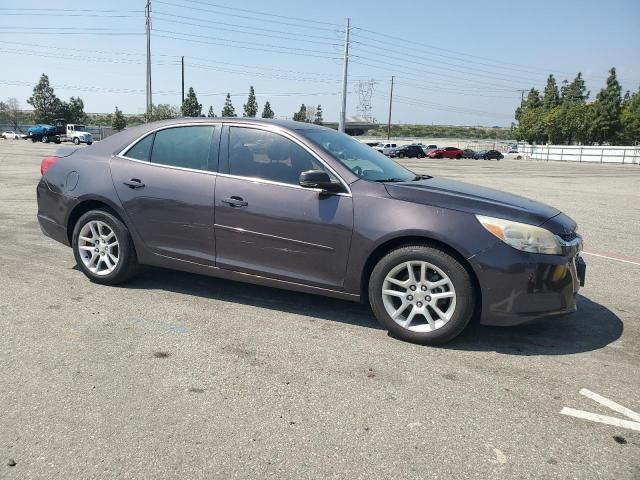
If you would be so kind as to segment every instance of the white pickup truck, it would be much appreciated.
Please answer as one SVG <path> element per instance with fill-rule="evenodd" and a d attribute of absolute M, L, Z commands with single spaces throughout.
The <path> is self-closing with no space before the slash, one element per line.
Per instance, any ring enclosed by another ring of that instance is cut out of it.
<path fill-rule="evenodd" d="M 398 148 L 396 143 L 380 143 L 376 146 L 372 148 L 388 156 L 394 151 Z"/>

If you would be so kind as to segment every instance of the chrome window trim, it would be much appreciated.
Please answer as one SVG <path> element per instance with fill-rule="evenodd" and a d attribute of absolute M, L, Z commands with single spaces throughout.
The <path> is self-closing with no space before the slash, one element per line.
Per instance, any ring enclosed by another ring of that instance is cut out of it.
<path fill-rule="evenodd" d="M 278 128 L 274 129 L 272 125 L 261 125 L 239 122 L 194 122 L 190 123 L 180 123 L 160 126 L 141 135 L 113 156 L 123 159 L 143 164 L 156 166 L 185 171 L 201 173 L 225 177 L 253 181 L 251 182 L 270 184 L 294 188 L 308 191 L 325 192 L 321 189 L 309 188 L 298 185 L 273 181 L 256 177 L 248 177 L 204 170 L 160 164 L 154 162 L 136 159 L 126 156 L 126 152 L 142 139 L 161 130 L 171 128 L 193 126 L 218 126 L 222 128 L 224 126 L 233 126 L 267 131 L 284 137 L 290 140 L 304 149 L 313 156 L 316 160 L 330 171 L 340 182 L 348 192 L 332 192 L 333 195 L 352 197 L 352 192 L 347 182 L 330 166 L 323 160 L 312 150 L 286 131 Z"/>
<path fill-rule="evenodd" d="M 264 179 L 257 177 L 248 177 L 244 176 L 221 173 L 218 172 L 217 175 L 221 177 L 249 181 L 254 183 L 267 184 L 292 188 L 307 191 L 311 191 L 321 193 L 329 193 L 332 195 L 349 197 L 353 197 L 351 193 L 341 192 L 328 192 L 325 190 L 318 188 L 313 188 L 303 187 L 299 185 L 292 184 Z"/>
<path fill-rule="evenodd" d="M 263 125 L 238 122 L 225 122 L 224 125 L 230 127 L 246 128 L 265 131 L 279 135 L 284 137 L 291 141 L 305 150 L 315 159 L 335 176 L 338 180 L 346 189 L 346 192 L 340 192 L 335 195 L 352 196 L 351 189 L 345 180 L 313 150 L 287 131 L 279 128 L 274 129 L 272 125 Z M 247 177 L 229 174 L 219 174 L 236 178 L 244 178 L 262 182 L 280 185 L 289 186 L 306 190 L 311 190 L 324 191 L 320 189 L 311 189 L 297 185 L 263 179 L 256 177 Z"/>
<path fill-rule="evenodd" d="M 180 123 L 169 125 L 164 125 L 148 131 L 138 137 L 114 155 L 116 156 L 131 160 L 136 160 L 147 163 L 152 163 L 155 165 L 164 165 L 162 164 L 157 164 L 149 161 L 145 161 L 131 158 L 126 156 L 125 152 L 126 152 L 131 148 L 139 141 L 145 137 L 154 133 L 161 130 L 178 127 L 199 126 L 223 126 L 223 122 L 192 122 L 190 123 Z M 177 167 L 180 168 L 185 168 L 183 167 Z"/>

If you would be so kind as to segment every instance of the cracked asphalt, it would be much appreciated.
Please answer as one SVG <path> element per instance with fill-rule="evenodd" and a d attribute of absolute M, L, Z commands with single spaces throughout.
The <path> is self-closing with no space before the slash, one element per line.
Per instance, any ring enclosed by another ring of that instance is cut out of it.
<path fill-rule="evenodd" d="M 581 291 L 578 313 L 559 319 L 518 328 L 472 327 L 445 348 L 424 347 L 396 341 L 380 329 L 366 307 L 358 304 L 151 268 L 124 286 L 106 287 L 90 283 L 76 267 L 71 250 L 41 235 L 36 219 L 35 187 L 41 158 L 53 152 L 56 146 L 0 140 L 0 441 L 0 479 L 194 478 L 326 478 L 373 479 L 401 478 L 640 479 L 640 432 L 561 415 L 563 406 L 620 418 L 624 417 L 578 393 L 583 387 L 640 413 L 640 264 L 639 166 L 564 164 L 505 159 L 499 162 L 464 160 L 405 160 L 414 171 L 500 188 L 550 203 L 576 219 L 585 238 L 585 250 L 602 256 L 587 255 L 587 284 Z"/>

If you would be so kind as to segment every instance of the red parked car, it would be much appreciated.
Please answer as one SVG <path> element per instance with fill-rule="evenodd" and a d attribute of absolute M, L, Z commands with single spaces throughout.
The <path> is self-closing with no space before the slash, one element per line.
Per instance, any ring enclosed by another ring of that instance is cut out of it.
<path fill-rule="evenodd" d="M 459 159 L 463 157 L 464 151 L 461 149 L 454 147 L 447 147 L 445 148 L 433 150 L 427 154 L 431 158 L 457 158 Z"/>

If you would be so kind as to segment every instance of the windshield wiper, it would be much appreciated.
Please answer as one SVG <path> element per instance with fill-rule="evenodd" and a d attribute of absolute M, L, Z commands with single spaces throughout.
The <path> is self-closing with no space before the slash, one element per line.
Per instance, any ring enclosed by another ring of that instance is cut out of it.
<path fill-rule="evenodd" d="M 409 181 L 409 180 L 398 178 L 389 178 L 385 179 L 378 179 L 374 181 L 376 182 L 400 182 Z"/>

